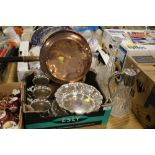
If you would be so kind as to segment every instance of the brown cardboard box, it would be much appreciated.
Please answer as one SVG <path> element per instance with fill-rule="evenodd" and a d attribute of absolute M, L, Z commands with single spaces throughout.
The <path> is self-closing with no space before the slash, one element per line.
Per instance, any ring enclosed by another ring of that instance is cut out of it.
<path fill-rule="evenodd" d="M 18 127 L 19 129 L 23 128 L 23 122 L 22 115 L 22 111 L 23 97 L 23 84 L 22 83 L 14 82 L 12 83 L 4 84 L 0 84 L 0 94 L 4 95 L 5 96 L 6 95 L 7 96 L 11 94 L 13 89 L 20 89 L 21 91 L 21 103 L 19 116 L 19 120 Z"/>
<path fill-rule="evenodd" d="M 135 69 L 138 73 L 136 79 L 133 89 L 134 91 L 132 99 L 132 109 L 134 113 L 145 129 L 146 128 L 155 128 L 155 63 L 140 63 L 136 62 L 134 58 L 130 55 L 129 55 L 126 61 L 125 67 L 131 67 Z M 155 55 L 152 55 L 153 58 L 155 58 Z"/>

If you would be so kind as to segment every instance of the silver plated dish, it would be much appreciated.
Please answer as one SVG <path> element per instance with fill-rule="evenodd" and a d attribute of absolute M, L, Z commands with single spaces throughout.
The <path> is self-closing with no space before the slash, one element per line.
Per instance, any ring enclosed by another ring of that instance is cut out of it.
<path fill-rule="evenodd" d="M 51 105 L 49 101 L 45 99 L 34 99 L 31 104 L 31 107 L 35 110 L 33 111 L 41 112 L 45 112 L 49 110 L 50 108 L 51 110 Z"/>
<path fill-rule="evenodd" d="M 49 83 L 49 79 L 46 75 L 42 74 L 43 75 L 37 75 L 32 79 L 34 80 L 32 80 L 35 85 L 47 85 Z"/>
<path fill-rule="evenodd" d="M 46 117 L 52 116 L 51 105 L 51 104 L 48 100 L 44 99 L 35 99 L 31 102 L 31 106 L 34 111 L 40 114 L 40 116 L 45 118 Z"/>
<path fill-rule="evenodd" d="M 84 83 L 76 82 L 74 83 L 65 84 L 60 87 L 55 94 L 56 100 L 59 106 L 64 109 L 72 113 L 81 114 L 87 114 L 93 112 L 98 111 L 102 104 L 103 98 L 103 97 L 99 91 L 94 87 L 90 85 Z"/>
<path fill-rule="evenodd" d="M 49 87 L 45 86 L 38 85 L 40 86 L 33 86 L 26 90 L 29 92 L 27 93 L 31 92 L 35 98 L 48 98 L 51 94 L 51 89 Z"/>

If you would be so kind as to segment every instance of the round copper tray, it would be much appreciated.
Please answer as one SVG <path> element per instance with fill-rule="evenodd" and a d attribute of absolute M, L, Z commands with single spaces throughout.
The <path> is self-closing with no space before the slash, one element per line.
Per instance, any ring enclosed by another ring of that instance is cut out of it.
<path fill-rule="evenodd" d="M 91 51 L 89 45 L 85 39 L 79 34 L 75 32 L 63 30 L 64 31 L 59 31 L 55 33 L 54 33 L 48 38 L 44 44 L 41 49 L 40 58 L 40 62 L 42 71 L 47 74 L 47 76 L 56 82 L 61 83 L 75 82 L 81 80 L 88 71 L 89 71 L 91 63 L 92 58 Z"/>

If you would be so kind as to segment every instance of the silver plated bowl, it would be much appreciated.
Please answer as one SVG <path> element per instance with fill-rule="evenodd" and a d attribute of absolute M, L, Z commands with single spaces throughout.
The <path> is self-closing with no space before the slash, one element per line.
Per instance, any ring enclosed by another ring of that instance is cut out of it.
<path fill-rule="evenodd" d="M 38 85 L 40 86 L 33 86 L 27 89 L 27 91 L 32 93 L 35 98 L 48 98 L 51 94 L 51 89 L 49 87 L 45 86 L 44 86 Z"/>
<path fill-rule="evenodd" d="M 35 85 L 47 85 L 49 82 L 49 78 L 45 75 L 37 75 L 32 79 L 34 80 L 32 80 Z"/>
<path fill-rule="evenodd" d="M 51 105 L 49 101 L 45 99 L 36 99 L 32 101 L 31 106 L 35 111 L 41 112 L 45 112 L 49 110 L 50 108 L 51 110 Z"/>
<path fill-rule="evenodd" d="M 94 87 L 90 85 L 84 83 L 76 82 L 75 83 L 71 83 L 62 85 L 57 91 L 55 94 L 56 100 L 60 107 L 72 113 L 81 114 L 87 114 L 93 112 L 98 111 L 101 106 L 103 98 L 103 97 L 99 91 Z"/>
<path fill-rule="evenodd" d="M 48 100 L 44 99 L 36 99 L 32 101 L 31 106 L 35 112 L 39 113 L 40 115 L 40 117 L 44 117 L 45 118 L 51 116 L 52 116 L 51 108 L 51 104 Z"/>

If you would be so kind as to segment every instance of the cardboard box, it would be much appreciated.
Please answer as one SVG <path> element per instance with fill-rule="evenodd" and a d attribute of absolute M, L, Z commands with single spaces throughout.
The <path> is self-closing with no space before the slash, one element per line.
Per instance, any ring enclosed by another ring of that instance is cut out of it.
<path fill-rule="evenodd" d="M 20 42 L 19 51 L 19 56 L 28 56 L 29 54 L 29 41 L 22 41 Z"/>
<path fill-rule="evenodd" d="M 109 45 L 113 45 L 114 43 L 113 38 L 116 37 L 122 38 L 123 41 L 125 38 L 124 33 L 125 35 L 125 30 L 121 29 L 104 29 L 103 35 L 102 42 L 107 50 L 108 48 L 109 50 Z"/>
<path fill-rule="evenodd" d="M 40 113 L 31 111 L 29 110 L 25 99 L 25 103 L 23 106 L 24 123 L 24 127 L 28 129 L 31 129 L 36 128 L 34 129 L 41 128 L 82 128 L 80 127 L 89 128 L 93 128 L 94 125 L 99 125 L 96 127 L 102 128 L 100 127 L 105 128 L 109 118 L 111 111 L 111 106 L 108 106 L 104 108 L 102 108 L 102 106 L 98 112 L 94 112 L 90 114 L 84 115 L 80 115 L 70 114 L 66 116 L 67 115 L 63 114 L 62 115 L 58 117 L 52 116 L 46 117 L 46 118 L 41 116 Z M 88 72 L 86 76 L 85 82 L 88 84 L 92 85 L 95 87 L 102 93 L 96 81 L 95 82 L 96 75 L 91 72 Z M 27 84 L 30 84 L 33 78 L 31 75 L 31 78 L 29 77 L 30 80 L 26 81 Z M 103 102 L 104 103 L 105 101 L 105 97 Z M 26 90 L 25 92 L 25 97 L 26 95 Z M 30 87 L 30 86 L 31 85 L 27 86 Z"/>
<path fill-rule="evenodd" d="M 117 44 L 114 42 L 116 41 L 117 43 L 117 38 L 119 38 L 123 41 L 122 42 L 119 46 L 119 48 L 116 57 L 116 66 L 118 70 L 122 70 L 124 66 L 126 59 L 127 55 L 131 54 L 134 55 L 146 55 L 155 54 L 155 31 L 152 30 L 148 32 L 150 33 L 148 34 L 147 35 L 145 30 L 134 30 L 116 29 L 105 29 L 103 35 L 103 39 L 102 41 L 107 51 L 110 51 L 109 46 L 109 45 L 113 45 Z M 120 42 L 119 40 L 119 42 L 118 45 Z M 115 38 L 115 41 L 114 40 Z"/>
<path fill-rule="evenodd" d="M 116 56 L 116 66 L 118 70 L 122 70 L 124 67 L 126 59 L 128 55 L 136 56 L 141 55 L 148 55 L 155 54 L 155 45 L 139 45 L 126 42 L 122 42 L 122 43 L 119 47 L 119 49 Z"/>
<path fill-rule="evenodd" d="M 28 63 L 26 62 L 18 62 L 17 65 L 17 75 L 19 83 L 21 81 L 23 81 L 24 77 L 25 74 L 27 74 L 25 73 L 29 71 L 28 67 Z"/>
<path fill-rule="evenodd" d="M 12 90 L 15 89 L 20 89 L 21 91 L 21 102 L 19 103 L 21 103 L 19 115 L 19 120 L 18 127 L 19 129 L 23 128 L 23 117 L 22 113 L 23 115 L 22 108 L 23 100 L 24 96 L 22 95 L 24 95 L 23 88 L 23 84 L 22 83 L 14 82 L 12 83 L 4 84 L 0 84 L 0 94 L 4 95 L 5 97 L 5 95 L 8 96 L 11 94 L 12 94 Z"/>
<path fill-rule="evenodd" d="M 103 128 L 105 128 L 109 118 L 111 111 L 111 107 L 107 107 L 103 109 L 101 108 L 99 112 L 97 112 L 85 115 L 80 115 L 70 114 L 69 116 L 51 117 L 44 118 L 40 116 L 40 114 L 36 112 L 27 112 L 24 108 L 24 118 L 25 128 L 29 129 L 46 128 L 60 128 L 76 128 L 87 127 L 91 126 L 91 128 L 95 125 L 102 125 Z"/>
<path fill-rule="evenodd" d="M 155 62 L 153 63 L 145 61 L 145 63 L 141 63 L 145 60 L 145 56 L 148 60 L 148 58 L 145 54 L 140 60 L 142 61 L 140 63 L 137 62 L 135 61 L 140 59 L 134 59 L 136 58 L 131 55 L 130 54 L 127 58 L 126 62 L 125 67 L 131 67 L 135 69 L 138 73 L 136 79 L 136 81 L 133 88 L 132 95 L 132 109 L 138 120 L 140 121 L 144 128 L 155 128 Z M 155 59 L 155 55 L 149 55 L 152 57 Z"/>
<path fill-rule="evenodd" d="M 113 45 L 114 43 L 114 42 L 113 38 L 118 37 L 122 39 L 124 41 L 130 43 L 144 43 L 142 44 L 147 43 L 147 44 L 150 43 L 152 41 L 154 44 L 155 46 L 155 39 L 154 41 L 155 35 L 155 31 L 153 30 L 149 30 L 149 35 L 148 33 L 147 35 L 145 30 L 135 30 L 119 29 L 104 29 L 103 37 L 103 41 L 105 45 L 105 46 L 108 50 L 110 44 Z M 150 39 L 153 38 L 152 40 Z"/>

